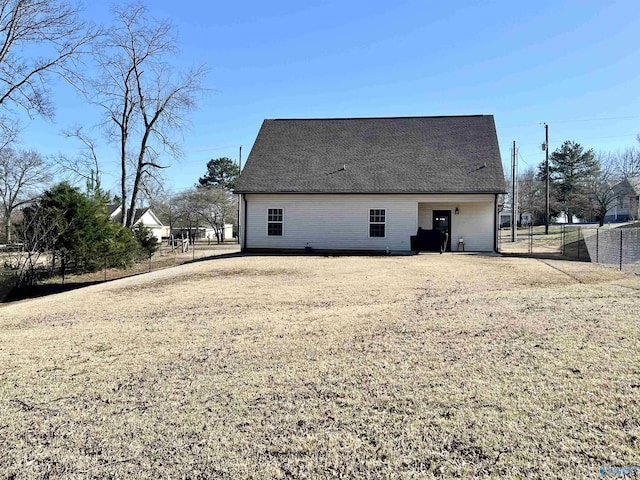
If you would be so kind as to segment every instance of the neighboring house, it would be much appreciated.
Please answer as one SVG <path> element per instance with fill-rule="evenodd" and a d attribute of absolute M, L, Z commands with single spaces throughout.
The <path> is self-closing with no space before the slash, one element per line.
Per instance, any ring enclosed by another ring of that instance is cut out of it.
<path fill-rule="evenodd" d="M 499 224 L 500 228 L 505 228 L 511 226 L 511 217 L 512 213 L 509 207 L 509 209 L 502 210 L 499 214 Z M 534 215 L 528 211 L 523 213 L 519 214 L 518 227 L 527 227 L 533 225 L 534 219 Z"/>
<path fill-rule="evenodd" d="M 510 227 L 511 225 L 511 219 L 512 213 L 510 209 L 506 209 L 499 212 L 499 227 L 501 228 Z"/>
<path fill-rule="evenodd" d="M 216 242 L 216 232 L 215 228 L 209 227 L 198 227 L 198 238 L 203 238 L 211 241 L 212 242 Z M 233 237 L 233 224 L 229 223 L 225 223 L 222 232 L 222 241 L 231 240 Z"/>
<path fill-rule="evenodd" d="M 604 220 L 605 222 L 626 221 L 640 219 L 640 177 L 629 177 L 614 186 L 613 189 L 617 200 L 607 212 Z"/>
<path fill-rule="evenodd" d="M 136 209 L 135 214 L 134 221 L 131 225 L 135 226 L 142 223 L 146 227 L 150 228 L 155 237 L 161 242 L 164 234 L 165 228 L 162 223 L 150 208 L 142 208 Z M 107 210 L 110 216 L 114 221 L 119 223 L 122 222 L 122 210 L 121 205 L 117 204 L 107 204 Z"/>
<path fill-rule="evenodd" d="M 234 191 L 241 196 L 240 237 L 243 251 L 297 251 L 308 249 L 327 251 L 411 251 L 410 237 L 417 234 L 417 228 L 447 230 L 449 251 L 462 237 L 466 251 L 495 251 L 497 246 L 498 195 L 505 193 L 505 183 L 493 115 L 474 116 L 265 120 Z"/>
<path fill-rule="evenodd" d="M 567 224 L 569 223 L 567 213 L 566 211 L 561 211 L 556 214 L 556 215 L 551 217 L 553 218 L 550 220 L 554 223 L 561 224 Z M 571 223 L 580 223 L 584 221 L 584 220 L 580 218 L 575 215 L 573 215 L 571 221 Z"/>
<path fill-rule="evenodd" d="M 233 224 L 225 223 L 222 232 L 222 241 L 227 241 L 233 239 Z M 204 228 L 203 237 L 212 241 L 216 241 L 216 234 L 215 230 L 211 227 L 200 227 Z"/>
<path fill-rule="evenodd" d="M 525 212 L 520 215 L 520 218 L 521 226 L 528 226 L 526 227 L 533 225 L 534 221 L 534 217 L 533 213 L 527 212 Z"/>
<path fill-rule="evenodd" d="M 198 239 L 210 240 L 212 243 L 217 241 L 216 233 L 215 229 L 210 226 L 199 225 L 190 228 L 177 226 L 173 230 L 174 237 L 193 236 Z M 229 224 L 225 223 L 222 232 L 222 241 L 227 241 L 233 239 L 233 224 Z"/>

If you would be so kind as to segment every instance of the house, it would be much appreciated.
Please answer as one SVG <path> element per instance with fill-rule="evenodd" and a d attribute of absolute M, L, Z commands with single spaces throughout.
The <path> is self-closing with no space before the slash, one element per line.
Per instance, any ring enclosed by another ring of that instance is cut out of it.
<path fill-rule="evenodd" d="M 132 224 L 134 226 L 142 224 L 146 227 L 150 228 L 154 236 L 161 242 L 165 232 L 166 228 L 150 208 L 144 208 L 136 209 L 134 220 Z M 109 204 L 107 207 L 107 211 L 112 220 L 118 223 L 122 222 L 122 207 L 118 204 Z"/>
<path fill-rule="evenodd" d="M 225 223 L 223 228 L 221 230 L 222 237 L 221 241 L 228 241 L 233 239 L 233 224 Z M 199 227 L 205 230 L 203 232 L 201 238 L 209 239 L 211 242 L 216 241 L 216 230 L 209 226 L 207 227 Z"/>
<path fill-rule="evenodd" d="M 210 242 L 217 242 L 217 234 L 215 229 L 209 225 L 197 225 L 190 228 L 178 226 L 173 228 L 172 232 L 175 237 L 189 236 L 196 239 L 207 240 Z M 223 228 L 220 231 L 222 236 L 221 241 L 228 241 L 233 239 L 233 224 L 225 223 Z"/>
<path fill-rule="evenodd" d="M 511 228 L 511 219 L 512 213 L 510 207 L 506 209 L 499 212 L 499 228 Z M 528 227 L 534 224 L 534 217 L 533 213 L 528 212 L 518 213 L 519 218 L 517 222 L 518 227 Z"/>
<path fill-rule="evenodd" d="M 573 214 L 569 223 L 569 218 L 566 211 L 559 211 L 556 215 L 552 217 L 551 221 L 554 223 L 561 224 L 576 223 L 580 223 L 585 220 Z"/>
<path fill-rule="evenodd" d="M 494 120 L 492 115 L 464 116 L 319 119 L 277 119 L 264 121 L 234 191 L 240 195 L 240 235 L 242 251 L 298 251 L 310 249 L 324 251 L 411 251 L 410 237 L 416 234 L 418 228 L 444 230 L 448 235 L 447 250 L 456 249 L 461 238 L 467 251 L 495 251 L 497 247 L 498 195 L 505 193 L 505 183 Z"/>
<path fill-rule="evenodd" d="M 606 212 L 604 222 L 626 221 L 640 219 L 640 177 L 629 177 L 618 183 L 613 188 L 616 200 L 612 207 Z"/>
<path fill-rule="evenodd" d="M 520 222 L 521 226 L 525 227 L 532 226 L 534 222 L 535 217 L 533 213 L 529 212 L 524 212 L 520 214 Z"/>

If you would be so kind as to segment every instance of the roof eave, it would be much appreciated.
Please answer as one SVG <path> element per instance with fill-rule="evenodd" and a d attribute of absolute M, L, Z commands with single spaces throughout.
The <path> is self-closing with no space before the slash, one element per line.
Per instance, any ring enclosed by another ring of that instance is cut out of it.
<path fill-rule="evenodd" d="M 253 191 L 249 190 L 237 191 L 232 192 L 237 195 L 246 194 L 268 194 L 272 195 L 277 194 L 289 195 L 294 194 L 325 195 L 434 195 L 438 194 L 455 195 L 495 194 L 508 194 L 506 190 L 495 189 L 497 190 L 462 191 L 386 191 L 382 192 L 378 191 L 299 191 Z"/>

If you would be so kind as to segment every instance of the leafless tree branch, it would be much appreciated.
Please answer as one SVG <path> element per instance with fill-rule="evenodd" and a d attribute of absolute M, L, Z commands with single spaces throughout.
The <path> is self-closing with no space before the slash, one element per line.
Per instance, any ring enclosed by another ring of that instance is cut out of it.
<path fill-rule="evenodd" d="M 15 107 L 22 109 L 29 115 L 37 114 L 50 118 L 53 114 L 49 83 L 51 75 L 57 75 L 77 88 L 83 89 L 84 83 L 80 61 L 82 56 L 90 52 L 90 45 L 102 32 L 98 29 L 80 19 L 79 7 L 66 0 L 0 0 L 0 109 L 6 112 Z M 24 51 L 39 52 L 38 57 L 25 55 Z M 5 113 L 0 121 L 6 129 L 7 116 Z"/>
<path fill-rule="evenodd" d="M 83 146 L 81 151 L 77 156 L 59 155 L 53 158 L 54 163 L 58 165 L 60 174 L 69 174 L 76 179 L 82 180 L 86 182 L 90 190 L 99 191 L 101 187 L 101 175 L 100 166 L 96 150 L 95 140 L 85 133 L 82 127 L 76 127 L 63 131 L 65 138 L 76 138 Z"/>
<path fill-rule="evenodd" d="M 31 202 L 40 192 L 43 187 L 51 178 L 48 165 L 36 151 L 17 151 L 10 147 L 0 148 L 0 186 L 1 218 L 4 225 L 4 236 L 7 242 L 11 241 L 11 221 L 12 215 L 17 208 Z"/>
<path fill-rule="evenodd" d="M 116 24 L 99 49 L 102 81 L 97 84 L 96 102 L 105 109 L 105 122 L 113 139 L 119 141 L 121 172 L 121 193 L 124 213 L 123 224 L 130 227 L 133 220 L 130 212 L 134 210 L 144 179 L 155 169 L 163 168 L 162 163 L 157 161 L 160 149 L 172 156 L 179 155 L 178 144 L 171 140 L 171 135 L 177 133 L 188 124 L 187 113 L 195 107 L 195 98 L 203 90 L 202 83 L 206 72 L 203 66 L 180 75 L 170 64 L 169 60 L 177 51 L 177 40 L 171 23 L 150 19 L 143 4 L 136 3 L 115 8 Z M 134 158 L 133 171 L 129 182 L 128 158 Z"/>

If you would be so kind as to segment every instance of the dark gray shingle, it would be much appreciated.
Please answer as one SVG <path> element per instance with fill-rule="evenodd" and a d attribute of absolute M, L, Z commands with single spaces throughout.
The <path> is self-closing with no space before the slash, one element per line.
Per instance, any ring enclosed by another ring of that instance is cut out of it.
<path fill-rule="evenodd" d="M 504 193 L 505 183 L 493 115 L 471 116 L 320 119 L 280 119 L 264 121 L 236 187 L 238 193 Z"/>

